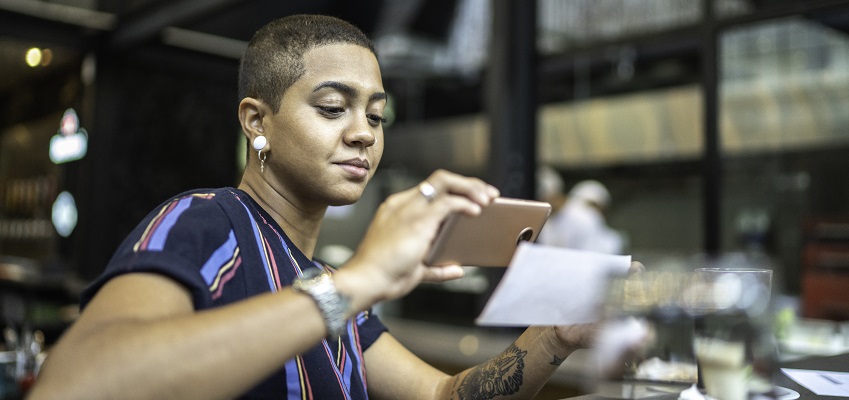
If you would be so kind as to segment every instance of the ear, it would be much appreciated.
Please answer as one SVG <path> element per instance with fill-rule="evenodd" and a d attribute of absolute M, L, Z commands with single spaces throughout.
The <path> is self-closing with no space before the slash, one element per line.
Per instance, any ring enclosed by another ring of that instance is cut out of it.
<path fill-rule="evenodd" d="M 268 107 L 261 101 L 254 98 L 246 97 L 241 100 L 238 109 L 238 115 L 243 132 L 247 138 L 248 143 L 252 143 L 253 139 L 257 136 L 265 134 L 264 121 L 265 116 L 270 115 Z"/>

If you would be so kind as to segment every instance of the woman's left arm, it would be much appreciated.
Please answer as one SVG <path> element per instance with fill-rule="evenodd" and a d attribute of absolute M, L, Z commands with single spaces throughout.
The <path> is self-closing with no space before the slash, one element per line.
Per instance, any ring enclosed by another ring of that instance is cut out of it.
<path fill-rule="evenodd" d="M 500 354 L 481 364 L 450 376 L 428 364 L 413 354 L 388 333 L 384 333 L 364 354 L 368 377 L 368 389 L 370 396 L 379 399 L 532 399 L 540 391 L 563 361 L 576 350 L 592 347 L 599 333 L 600 325 L 594 323 L 559 326 L 532 326 L 525 330 L 522 335 Z M 632 261 L 629 273 L 639 273 L 645 269 L 641 263 Z"/>
<path fill-rule="evenodd" d="M 378 399 L 532 399 L 546 383 L 559 366 L 573 351 L 584 347 L 594 335 L 595 325 L 575 325 L 570 327 L 530 327 L 512 344 L 500 354 L 481 364 L 465 370 L 452 377 L 431 366 L 413 354 L 388 333 L 383 334 L 365 353 L 365 358 L 368 376 L 369 396 Z M 572 344 L 567 344 L 564 339 L 571 340 Z"/>

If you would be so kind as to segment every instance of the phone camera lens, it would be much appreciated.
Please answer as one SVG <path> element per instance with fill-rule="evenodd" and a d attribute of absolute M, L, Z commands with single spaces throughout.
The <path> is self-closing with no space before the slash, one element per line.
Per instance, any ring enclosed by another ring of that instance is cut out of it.
<path fill-rule="evenodd" d="M 534 232 L 532 228 L 528 227 L 526 227 L 526 228 L 522 230 L 518 236 L 517 240 L 517 244 L 523 241 L 530 241 L 533 236 Z"/>

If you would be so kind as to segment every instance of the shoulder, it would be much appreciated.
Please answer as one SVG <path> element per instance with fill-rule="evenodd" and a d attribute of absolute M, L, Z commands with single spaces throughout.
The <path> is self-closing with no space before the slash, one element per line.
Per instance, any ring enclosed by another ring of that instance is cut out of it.
<path fill-rule="evenodd" d="M 231 188 L 215 188 L 211 189 L 196 189 L 185 191 L 173 196 L 164 202 L 163 205 L 184 201 L 183 202 L 189 201 L 193 203 L 197 206 L 209 205 L 225 203 L 232 200 L 235 196 L 235 189 Z"/>
<path fill-rule="evenodd" d="M 132 252 L 147 250 L 154 250 L 161 251 L 168 247 L 177 246 L 181 248 L 187 247 L 189 243 L 213 243 L 226 239 L 233 224 L 232 210 L 236 208 L 237 200 L 233 200 L 233 195 L 227 187 L 220 189 L 198 189 L 183 192 L 170 198 L 151 211 L 148 215 L 136 228 L 128 239 L 132 247 Z"/>
<path fill-rule="evenodd" d="M 219 188 L 215 189 L 196 189 L 183 192 L 172 197 L 162 203 L 150 213 L 149 218 L 173 213 L 180 216 L 184 214 L 189 215 L 229 214 L 235 211 L 244 211 L 244 207 L 239 207 L 240 202 L 236 190 L 232 188 Z"/>

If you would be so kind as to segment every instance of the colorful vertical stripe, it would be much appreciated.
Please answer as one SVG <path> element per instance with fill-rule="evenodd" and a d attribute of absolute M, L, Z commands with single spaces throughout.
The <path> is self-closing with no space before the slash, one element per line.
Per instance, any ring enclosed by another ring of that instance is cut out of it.
<path fill-rule="evenodd" d="M 287 397 L 290 400 L 310 400 L 314 399 L 307 372 L 303 361 L 303 357 L 299 355 L 285 363 L 285 368 L 288 392 Z"/>
<path fill-rule="evenodd" d="M 345 379 L 343 373 L 334 361 L 333 352 L 327 340 L 328 339 L 322 339 L 321 344 L 323 347 L 330 363 L 340 388 L 346 400 L 351 399 L 350 388 L 350 381 Z M 342 364 L 346 364 L 343 362 L 347 360 L 343 360 Z"/>
<path fill-rule="evenodd" d="M 145 231 L 139 240 L 132 249 L 137 252 L 146 250 L 153 251 L 161 251 L 164 247 L 166 240 L 171 229 L 184 211 L 190 206 L 194 197 L 208 199 L 214 197 L 215 193 L 198 193 L 175 200 L 164 206 L 159 213 L 148 225 Z"/>
<path fill-rule="evenodd" d="M 250 220 L 255 240 L 263 265 L 263 269 L 265 270 L 271 292 L 277 292 L 278 285 L 274 278 L 276 274 L 272 270 L 272 261 L 274 264 L 274 269 L 276 269 L 276 262 L 274 262 L 274 256 L 273 252 L 268 245 L 257 223 L 247 205 L 237 196 L 236 197 L 244 208 Z"/>
<path fill-rule="evenodd" d="M 201 268 L 200 272 L 208 287 L 213 299 L 220 297 L 224 284 L 234 276 L 235 272 L 241 264 L 240 250 L 233 230 L 230 230 L 227 241 L 214 251 L 210 257 Z"/>
<path fill-rule="evenodd" d="M 354 371 L 353 360 L 348 359 L 353 356 L 358 366 L 356 372 L 365 388 L 365 368 L 363 364 L 362 350 L 359 342 L 359 335 L 355 321 L 351 319 L 348 323 L 348 338 L 352 351 L 348 350 L 342 338 L 338 339 L 336 351 L 333 351 L 327 339 L 323 339 L 320 344 L 326 354 L 326 358 L 337 381 L 339 388 L 345 399 L 352 399 L 351 388 Z M 257 247 L 262 257 L 264 269 L 270 290 L 274 293 L 283 287 L 275 255 L 269 242 L 261 227 L 264 226 L 272 231 L 278 238 L 290 262 L 292 270 L 296 276 L 302 276 L 302 270 L 283 236 L 265 218 L 258 210 L 251 211 L 253 206 L 245 203 L 238 195 L 233 193 L 245 209 L 250 220 Z M 292 400 L 300 400 L 313 399 L 313 394 L 303 356 L 299 355 L 285 363 L 284 367 L 287 387 L 287 399 Z M 367 319 L 367 313 L 359 313 L 356 318 L 357 322 Z M 322 266 L 316 263 L 316 267 L 326 269 Z"/>
<path fill-rule="evenodd" d="M 366 371 L 363 358 L 363 351 L 360 342 L 359 330 L 358 329 L 359 324 L 363 323 L 367 318 L 368 312 L 364 311 L 357 314 L 356 319 L 356 323 L 350 323 L 348 326 L 348 338 L 351 348 L 356 349 L 352 353 L 355 358 L 359 367 L 359 371 L 360 378 L 367 393 L 367 386 Z"/>

